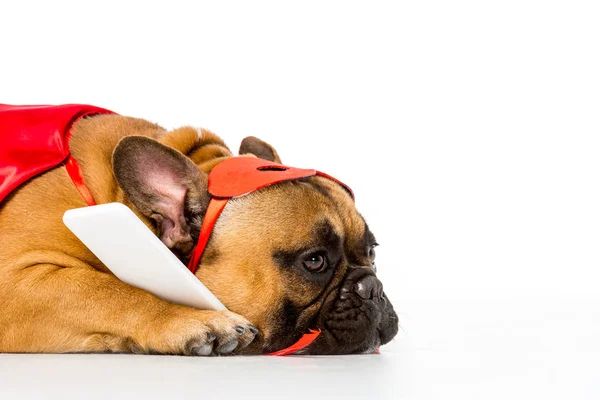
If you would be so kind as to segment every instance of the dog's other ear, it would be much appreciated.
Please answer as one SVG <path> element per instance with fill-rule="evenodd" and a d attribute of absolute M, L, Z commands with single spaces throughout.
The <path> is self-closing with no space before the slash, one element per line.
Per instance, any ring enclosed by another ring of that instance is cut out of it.
<path fill-rule="evenodd" d="M 166 246 L 187 256 L 194 246 L 189 221 L 204 213 L 210 199 L 207 189 L 208 178 L 191 160 L 175 149 L 164 145 L 153 139 L 141 136 L 128 136 L 120 140 L 113 153 L 113 170 L 118 183 L 129 200 L 137 207 L 140 212 L 156 222 L 160 238 Z"/>
<path fill-rule="evenodd" d="M 238 155 L 248 154 L 252 154 L 259 158 L 278 163 L 281 163 L 281 160 L 276 151 L 272 146 L 265 142 L 253 136 L 250 136 L 243 139 L 239 151 Z"/>

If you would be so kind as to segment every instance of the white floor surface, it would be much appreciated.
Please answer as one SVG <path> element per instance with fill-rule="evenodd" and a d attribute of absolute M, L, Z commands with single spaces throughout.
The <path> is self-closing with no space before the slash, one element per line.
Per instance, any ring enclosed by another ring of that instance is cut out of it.
<path fill-rule="evenodd" d="M 256 398 L 317 399 L 324 398 L 411 399 L 600 399 L 600 313 L 595 293 L 562 293 L 511 289 L 504 292 L 496 289 L 487 291 L 457 290 L 454 294 L 438 290 L 436 300 L 411 304 L 408 298 L 404 311 L 399 307 L 403 331 L 391 345 L 383 347 L 380 355 L 321 357 L 237 357 L 201 358 L 113 355 L 0 355 L 0 399 L 143 398 L 200 398 L 207 399 Z M 434 293 L 422 292 L 423 299 Z"/>

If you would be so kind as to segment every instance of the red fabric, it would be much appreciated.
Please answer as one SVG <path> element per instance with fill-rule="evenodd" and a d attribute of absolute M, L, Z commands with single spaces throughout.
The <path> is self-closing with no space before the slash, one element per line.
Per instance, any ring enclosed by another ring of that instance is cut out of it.
<path fill-rule="evenodd" d="M 88 105 L 73 104 L 56 106 L 39 105 L 35 106 L 17 106 L 0 104 L 0 203 L 14 190 L 19 186 L 30 179 L 59 165 L 70 157 L 69 140 L 71 127 L 79 118 L 94 114 L 109 114 L 113 111 Z M 85 185 L 78 166 L 74 158 L 69 171 L 71 177 L 79 180 L 74 182 L 80 192 Z M 87 195 L 82 194 L 88 203 Z"/>
<path fill-rule="evenodd" d="M 80 165 L 71 154 L 68 158 L 65 165 L 67 171 L 72 181 L 82 197 L 88 206 L 92 206 L 96 205 L 96 203 L 91 192 L 85 183 Z"/>
<path fill-rule="evenodd" d="M 198 241 L 192 253 L 191 259 L 188 264 L 188 269 L 195 274 L 201 258 L 211 233 L 218 218 L 228 201 L 228 199 L 217 199 L 213 198 L 210 202 L 204 217 L 199 236 Z"/>
<path fill-rule="evenodd" d="M 309 333 L 304 334 L 299 340 L 292 345 L 287 348 L 271 353 L 265 355 L 274 356 L 282 356 L 289 355 L 295 353 L 309 345 L 316 340 L 319 335 L 320 335 L 321 331 L 320 329 L 315 330 L 309 329 Z"/>
<path fill-rule="evenodd" d="M 323 176 L 340 184 L 354 197 L 352 190 L 346 185 L 332 177 L 328 175 L 313 169 L 303 169 L 286 166 L 272 162 L 257 158 L 249 157 L 233 157 L 222 162 L 215 167 L 210 173 L 209 178 L 208 190 L 213 197 L 226 198 L 238 197 L 270 185 L 285 181 L 295 180 L 316 175 Z"/>

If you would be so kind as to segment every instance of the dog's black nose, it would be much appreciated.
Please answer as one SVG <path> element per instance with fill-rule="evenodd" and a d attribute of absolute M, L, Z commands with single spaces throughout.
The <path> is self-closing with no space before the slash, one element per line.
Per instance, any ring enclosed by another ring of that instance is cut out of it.
<path fill-rule="evenodd" d="M 372 299 L 376 298 L 380 299 L 383 294 L 383 287 L 381 282 L 373 275 L 368 275 L 355 283 L 355 291 L 361 298 L 366 299 Z"/>

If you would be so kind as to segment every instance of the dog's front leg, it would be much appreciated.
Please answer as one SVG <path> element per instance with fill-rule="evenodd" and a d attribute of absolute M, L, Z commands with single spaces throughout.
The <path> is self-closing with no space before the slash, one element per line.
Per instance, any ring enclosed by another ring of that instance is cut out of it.
<path fill-rule="evenodd" d="M 195 355 L 226 354 L 244 348 L 254 339 L 257 331 L 245 318 L 228 311 L 204 311 L 168 303 L 144 291 L 125 284 L 112 275 L 89 268 L 69 267 L 44 264 L 9 272 L 0 282 L 0 352 L 37 352 L 54 353 L 77 352 L 110 352 Z"/>

